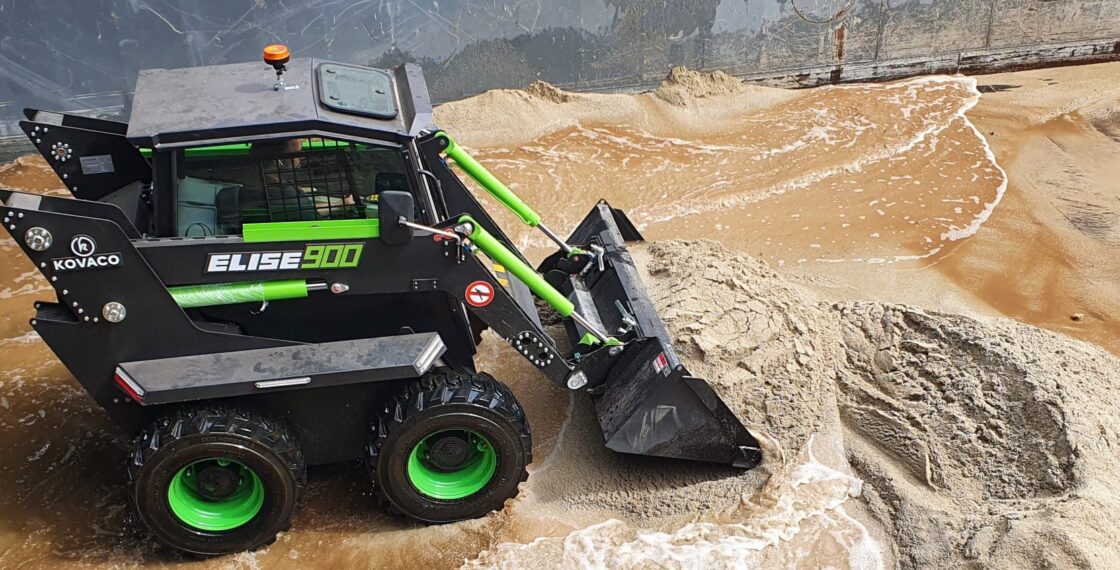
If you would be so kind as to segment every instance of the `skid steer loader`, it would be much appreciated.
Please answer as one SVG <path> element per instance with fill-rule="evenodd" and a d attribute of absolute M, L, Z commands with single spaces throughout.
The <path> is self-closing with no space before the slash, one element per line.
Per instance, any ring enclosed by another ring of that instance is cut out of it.
<path fill-rule="evenodd" d="M 256 548 L 287 527 L 304 491 L 307 466 L 364 458 L 384 506 L 420 521 L 440 523 L 482 516 L 516 495 L 532 457 L 529 421 L 508 387 L 475 367 L 474 355 L 484 329 L 491 328 L 554 384 L 592 396 L 607 447 L 618 452 L 714 462 L 750 469 L 762 459 L 757 442 L 706 381 L 688 374 L 644 288 L 624 243 L 643 239 L 625 214 L 600 201 L 566 239 L 550 230 L 533 210 L 433 123 L 431 106 L 420 68 L 410 64 L 383 70 L 312 59 L 290 59 L 284 46 L 268 46 L 264 65 L 251 63 L 140 72 L 129 123 L 28 109 L 21 127 L 58 175 L 74 199 L 0 189 L 0 220 L 54 289 L 58 300 L 38 302 L 30 324 L 113 421 L 135 439 L 127 468 L 137 517 L 159 539 L 180 550 L 209 556 Z M 557 245 L 557 251 L 534 269 L 456 175 L 456 168 Z M 562 322 L 566 333 L 555 339 L 542 324 L 542 315 Z"/>

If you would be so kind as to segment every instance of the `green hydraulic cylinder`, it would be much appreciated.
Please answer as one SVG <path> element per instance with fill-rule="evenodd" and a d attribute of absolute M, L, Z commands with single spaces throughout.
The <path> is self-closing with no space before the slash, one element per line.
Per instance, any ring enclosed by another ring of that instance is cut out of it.
<path fill-rule="evenodd" d="M 169 287 L 168 290 L 178 305 L 183 308 L 193 308 L 251 302 L 263 302 L 277 300 L 304 298 L 308 296 L 309 287 L 305 280 L 285 280 L 207 284 Z"/>
<path fill-rule="evenodd" d="M 473 230 L 469 237 L 473 243 L 495 262 L 503 265 L 506 269 L 523 283 L 535 294 L 550 305 L 563 317 L 570 317 L 574 310 L 574 304 L 560 292 L 546 281 L 542 276 L 515 254 L 508 249 L 497 239 L 470 216 L 464 215 L 459 218 L 459 224 L 470 224 Z"/>
<path fill-rule="evenodd" d="M 520 218 L 523 222 L 531 227 L 537 227 L 541 221 L 540 215 L 461 147 L 449 136 L 449 135 L 441 131 L 435 135 L 443 138 L 448 142 L 444 152 L 465 172 L 495 198 Z"/>

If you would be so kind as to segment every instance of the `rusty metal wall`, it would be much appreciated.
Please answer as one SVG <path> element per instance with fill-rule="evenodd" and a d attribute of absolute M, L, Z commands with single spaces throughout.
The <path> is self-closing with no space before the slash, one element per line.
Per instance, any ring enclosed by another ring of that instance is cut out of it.
<path fill-rule="evenodd" d="M 1092 61 L 1120 57 L 1120 0 L 0 0 L 0 135 L 12 133 L 11 124 L 25 105 L 111 116 L 126 112 L 136 71 L 151 67 L 178 67 L 255 60 L 265 43 L 286 42 L 296 54 L 386 67 L 410 60 L 424 64 L 435 100 L 451 100 L 496 87 L 521 87 L 539 78 L 573 90 L 625 89 L 653 85 L 674 65 L 723 70 L 754 80 L 781 85 L 813 85 L 826 82 L 884 79 L 926 72 L 972 72 L 1059 62 Z"/>

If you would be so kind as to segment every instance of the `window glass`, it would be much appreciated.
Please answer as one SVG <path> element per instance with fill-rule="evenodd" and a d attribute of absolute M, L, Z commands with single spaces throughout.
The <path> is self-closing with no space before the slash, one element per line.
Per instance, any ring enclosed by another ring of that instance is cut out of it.
<path fill-rule="evenodd" d="M 179 236 L 200 236 L 240 234 L 244 223 L 255 223 L 376 217 L 377 195 L 384 190 L 409 191 L 403 156 L 399 149 L 315 137 L 187 149 L 181 154 L 177 192 L 177 227 Z"/>

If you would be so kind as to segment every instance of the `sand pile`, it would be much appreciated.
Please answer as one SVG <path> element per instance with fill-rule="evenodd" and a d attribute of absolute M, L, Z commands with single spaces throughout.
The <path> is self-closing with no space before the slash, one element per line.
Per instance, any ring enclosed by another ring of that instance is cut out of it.
<path fill-rule="evenodd" d="M 577 401 L 567 439 L 534 475 L 526 502 L 512 509 L 545 507 L 550 513 L 595 513 L 615 520 L 525 545 L 506 544 L 482 554 L 472 565 L 560 567 L 574 563 L 614 567 L 684 566 L 696 562 L 814 566 L 804 555 L 837 546 L 823 561 L 842 567 L 876 567 L 896 561 L 904 568 L 977 565 L 996 568 L 1105 566 L 1120 537 L 1104 522 L 1120 504 L 1120 469 L 1113 452 L 1120 426 L 1111 394 L 1120 385 L 1120 360 L 1093 346 L 1011 321 L 934 313 L 911 307 L 868 302 L 828 303 L 755 260 L 728 251 L 713 242 L 659 242 L 634 252 L 652 294 L 692 373 L 707 378 L 737 414 L 767 442 L 767 463 L 745 474 L 706 466 L 618 456 L 602 451 L 589 405 Z"/>
<path fill-rule="evenodd" d="M 684 67 L 674 67 L 654 92 L 655 96 L 671 104 L 684 107 L 696 99 L 715 96 L 737 95 L 751 88 L 740 80 L 722 71 L 706 72 L 694 70 Z"/>
<path fill-rule="evenodd" d="M 536 81 L 526 89 L 495 89 L 470 98 L 441 104 L 435 110 L 435 123 L 454 135 L 459 142 L 470 147 L 514 146 L 524 144 L 547 134 L 581 125 L 607 124 L 628 125 L 660 136 L 671 137 L 686 133 L 715 133 L 723 131 L 729 122 L 752 110 L 763 109 L 798 97 L 797 91 L 745 84 L 722 72 L 706 73 L 675 67 L 656 91 L 642 94 L 569 93 L 543 81 Z"/>

